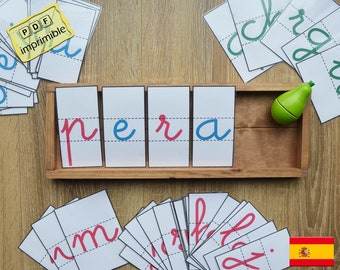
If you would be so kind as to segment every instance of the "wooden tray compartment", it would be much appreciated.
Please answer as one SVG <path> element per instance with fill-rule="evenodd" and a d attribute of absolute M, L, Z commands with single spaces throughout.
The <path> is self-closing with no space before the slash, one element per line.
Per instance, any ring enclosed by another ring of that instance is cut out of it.
<path fill-rule="evenodd" d="M 104 179 L 149 179 L 172 178 L 249 178 L 302 177 L 306 176 L 309 164 L 310 128 L 310 113 L 311 103 L 308 102 L 303 115 L 296 123 L 286 126 L 280 126 L 273 121 L 270 114 L 270 106 L 274 99 L 282 92 L 297 86 L 286 84 L 264 85 L 244 84 L 236 86 L 236 98 L 234 152 L 234 163 L 232 167 L 191 167 L 151 168 L 147 166 L 143 168 L 112 168 L 100 167 L 78 168 L 62 168 L 57 123 L 55 88 L 67 85 L 55 84 L 48 84 L 46 100 L 46 178 L 61 179 Z M 100 93 L 102 86 L 97 85 Z M 98 99 L 101 101 L 101 92 Z"/>

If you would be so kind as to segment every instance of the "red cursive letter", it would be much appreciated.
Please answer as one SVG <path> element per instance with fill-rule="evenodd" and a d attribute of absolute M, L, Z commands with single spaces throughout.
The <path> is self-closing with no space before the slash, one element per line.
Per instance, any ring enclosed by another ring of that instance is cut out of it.
<path fill-rule="evenodd" d="M 156 130 L 156 132 L 158 132 L 162 129 L 163 125 L 165 125 L 165 129 L 164 134 L 165 138 L 169 140 L 170 141 L 176 140 L 181 134 L 183 130 L 181 128 L 173 137 L 169 136 L 169 132 L 170 124 L 166 119 L 166 116 L 163 114 L 159 116 L 160 124 Z"/>
<path fill-rule="evenodd" d="M 68 119 L 65 119 L 64 121 L 64 125 L 61 131 L 61 133 L 66 133 L 66 138 L 67 150 L 68 156 L 69 166 L 72 166 L 72 162 L 71 145 L 70 134 L 72 130 L 76 123 L 80 123 L 81 133 L 82 138 L 86 140 L 90 140 L 95 136 L 98 131 L 98 129 L 97 128 L 93 130 L 92 134 L 90 136 L 86 136 L 85 131 L 85 126 L 83 120 L 82 120 L 78 118 L 72 122 L 70 126 L 69 125 Z"/>

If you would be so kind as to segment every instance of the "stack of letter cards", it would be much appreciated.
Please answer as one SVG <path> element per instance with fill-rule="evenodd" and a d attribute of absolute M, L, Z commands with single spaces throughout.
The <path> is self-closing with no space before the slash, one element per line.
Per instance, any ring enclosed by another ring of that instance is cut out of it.
<path fill-rule="evenodd" d="M 334 0 L 312 0 L 308 1 L 294 0 L 227 0 L 204 15 L 204 19 L 243 80 L 247 82 L 254 78 L 276 64 L 283 61 L 295 69 L 304 82 L 312 80 L 315 84 L 312 94 L 312 102 L 322 123 L 340 115 L 340 31 L 338 26 L 340 21 L 340 7 Z"/>
<path fill-rule="evenodd" d="M 94 31 L 101 12 L 101 7 L 83 0 L 0 0 L 0 115 L 17 114 L 24 114 L 38 102 L 37 95 L 37 90 L 41 79 L 59 82 L 77 83 L 84 56 Z"/>
<path fill-rule="evenodd" d="M 90 167 L 103 166 L 102 156 L 105 157 L 105 167 L 147 167 L 163 167 L 214 166 L 232 166 L 233 160 L 234 130 L 235 86 L 194 86 L 191 91 L 189 86 L 150 86 L 145 88 L 141 86 L 110 86 L 99 88 L 95 86 L 76 86 L 64 87 L 60 86 L 55 89 L 58 120 L 59 139 L 62 163 L 63 168 L 78 167 Z M 103 134 L 100 134 L 100 126 L 103 126 Z M 99 110 L 99 103 L 103 106 Z M 191 102 L 193 110 L 190 112 Z M 98 115 L 102 110 L 102 117 Z M 102 149 L 106 153 L 102 155 Z"/>
<path fill-rule="evenodd" d="M 244 201 L 239 202 L 224 192 L 208 193 L 192 193 L 176 200 L 169 198 L 158 204 L 153 201 L 143 208 L 128 222 L 122 231 L 106 191 L 101 191 L 82 199 L 76 199 L 59 208 L 49 207 L 40 219 L 32 224 L 32 229 L 18 248 L 47 269 L 88 269 L 105 270 L 114 269 L 129 263 L 138 269 L 146 270 L 159 269 L 183 270 L 188 269 L 244 269 L 279 270 L 294 266 L 334 266 L 334 237 L 290 237 L 287 229 L 277 229 L 273 221 L 267 221 L 250 202 Z"/>

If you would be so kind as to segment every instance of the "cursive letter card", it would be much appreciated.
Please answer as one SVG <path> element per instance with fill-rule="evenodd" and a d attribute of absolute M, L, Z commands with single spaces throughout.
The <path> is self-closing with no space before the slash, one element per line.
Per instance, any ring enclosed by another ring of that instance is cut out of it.
<path fill-rule="evenodd" d="M 189 194 L 188 210 L 189 226 L 189 252 L 191 252 L 195 247 L 202 235 L 206 230 L 209 227 L 210 223 L 229 194 L 221 192 L 220 193 L 193 193 Z M 209 235 L 212 232 L 208 232 Z"/>
<path fill-rule="evenodd" d="M 233 19 L 228 3 L 224 2 L 210 11 L 205 14 L 204 18 L 206 22 L 212 31 L 226 54 L 233 65 L 244 82 L 248 82 L 249 81 L 268 70 L 268 67 L 266 67 L 250 71 L 249 71 L 245 57 L 243 51 L 236 28 Z"/>
<path fill-rule="evenodd" d="M 282 13 L 281 15 L 261 40 L 261 42 L 285 61 L 290 64 L 289 60 L 282 49 L 284 45 L 294 38 L 338 8 L 338 4 L 332 0 L 310 0 L 308 1 L 292 0 Z"/>
<path fill-rule="evenodd" d="M 171 202 L 160 204 L 154 207 L 153 210 L 159 229 L 162 239 L 164 248 L 163 248 L 166 252 L 172 269 L 186 269 L 187 265 L 185 253 L 183 249 L 180 232 L 177 226 L 178 222 L 177 223 L 176 211 L 175 213 L 173 202 Z"/>
<path fill-rule="evenodd" d="M 211 234 L 209 239 L 203 243 L 199 249 L 197 249 L 193 255 L 194 258 L 201 263 L 204 267 L 208 267 L 204 259 L 204 255 L 208 253 L 213 250 L 225 245 L 230 242 L 255 229 L 263 225 L 267 222 L 259 212 L 255 208 L 251 203 L 247 203 L 247 204 L 225 222 L 216 230 Z"/>
<path fill-rule="evenodd" d="M 241 237 L 236 239 L 233 241 L 227 244 L 204 255 L 204 258 L 206 262 L 209 267 L 209 269 L 218 269 L 218 267 L 217 263 L 215 259 L 216 257 L 235 249 L 239 247 L 264 237 L 277 231 L 275 224 L 271 221 Z"/>
<path fill-rule="evenodd" d="M 232 269 L 236 268 L 247 269 L 254 269 L 269 270 L 273 269 L 277 270 L 289 268 L 289 235 L 287 229 L 284 229 L 236 249 L 216 257 L 216 260 L 218 265 L 218 269 Z"/>
<path fill-rule="evenodd" d="M 193 251 L 191 252 L 193 252 L 203 244 L 205 240 L 209 238 L 210 234 L 216 230 L 237 208 L 240 204 L 239 202 L 230 196 L 228 196 L 224 201 L 221 206 L 218 210 L 216 214 L 213 218 L 206 230 L 203 232 L 200 238 Z"/>
<path fill-rule="evenodd" d="M 194 97 L 193 106 L 193 166 L 232 166 L 233 160 L 234 136 L 234 122 L 235 100 L 235 87 L 224 87 L 214 86 L 212 87 L 194 87 L 193 92 Z"/>
<path fill-rule="evenodd" d="M 263 67 L 267 67 L 282 61 L 279 57 L 264 45 L 261 43 L 261 39 L 270 28 L 290 1 L 291 0 L 249 0 L 245 1 L 229 0 L 228 3 L 230 7 L 234 21 L 242 47 L 248 66 L 249 70 L 255 70 Z"/>
<path fill-rule="evenodd" d="M 55 211 L 54 211 L 49 214 L 45 216 L 33 224 L 32 223 L 32 227 L 47 251 L 51 259 L 58 269 L 65 270 L 69 270 L 80 269 L 76 263 L 72 254 L 71 249 L 67 242 L 64 234 L 56 216 Z"/>
<path fill-rule="evenodd" d="M 48 6 L 56 3 L 58 1 L 56 0 L 27 0 L 27 4 L 28 16 L 30 16 L 39 12 Z M 27 63 L 27 69 L 33 78 L 37 78 L 38 76 L 38 66 L 40 62 L 41 59 L 39 58 L 42 56 L 39 56 L 28 62 Z"/>
<path fill-rule="evenodd" d="M 144 123 L 145 119 L 144 96 L 144 87 L 103 87 L 102 95 L 103 95 L 104 134 L 105 154 L 105 159 L 106 167 L 145 167 L 145 127 Z"/>
<path fill-rule="evenodd" d="M 7 32 L 7 28 L 16 23 L 27 17 L 27 5 L 26 0 L 2 0 L 4 1 L 0 1 L 0 35 L 2 36 L 2 40 L 5 41 L 6 45 L 11 48 L 13 49 L 13 56 L 14 54 L 14 50 L 9 36 Z M 0 44 L 0 48 L 4 46 L 4 44 Z"/>
<path fill-rule="evenodd" d="M 148 247 L 152 247 L 153 252 L 153 256 L 157 263 L 163 268 L 168 269 L 172 269 L 170 263 L 167 251 L 165 247 L 161 232 L 155 215 L 154 208 L 148 210 L 137 216 L 137 219 L 144 232 L 147 237 L 149 242 Z M 171 217 L 167 217 L 169 222 L 170 222 Z"/>
<path fill-rule="evenodd" d="M 100 270 L 113 269 L 126 264 L 126 261 L 122 259 L 119 255 L 125 245 L 117 238 L 121 232 L 121 227 L 119 223 L 106 191 L 101 191 L 55 210 L 55 212 L 68 244 L 71 248 L 72 253 L 76 262 L 80 269 L 85 270 L 96 269 Z"/>
<path fill-rule="evenodd" d="M 340 115 L 340 44 L 323 52 L 298 63 L 297 66 L 303 80 L 313 80 L 314 84 L 312 91 L 312 101 L 321 122 L 323 123 Z M 317 69 L 313 67 L 318 67 Z"/>
<path fill-rule="evenodd" d="M 173 201 L 173 206 L 176 217 L 177 227 L 177 231 L 178 231 L 184 255 L 187 259 L 188 254 L 189 246 L 188 248 L 189 243 L 187 216 L 187 214 L 184 205 L 184 200 L 186 200 L 188 196 L 183 197 L 183 198 Z"/>
<path fill-rule="evenodd" d="M 189 87 L 172 86 L 168 87 L 148 87 L 148 111 L 149 157 L 149 167 L 185 167 L 189 165 Z"/>
<path fill-rule="evenodd" d="M 20 245 L 19 248 L 22 251 L 46 269 L 51 270 L 55 270 L 59 269 L 57 267 L 54 263 L 44 246 L 37 235 L 34 230 L 31 230 Z M 42 218 L 47 215 L 53 212 L 55 208 L 51 206 L 43 213 Z"/>
<path fill-rule="evenodd" d="M 282 47 L 282 49 L 295 69 L 297 69 L 296 64 L 314 55 L 322 52 L 336 45 L 340 44 L 340 33 L 338 24 L 337 20 L 340 16 L 340 7 L 338 9 L 311 27 Z"/>
<path fill-rule="evenodd" d="M 125 246 L 121 253 L 120 252 L 120 256 L 126 260 L 138 269 L 143 270 L 150 270 L 157 269 L 146 260 L 142 257 L 141 257 L 139 253 L 138 253 L 133 249 L 129 247 L 131 246 Z"/>
<path fill-rule="evenodd" d="M 127 246 L 137 253 L 145 260 L 151 265 L 158 269 L 165 269 L 165 264 L 159 265 L 155 259 L 156 253 L 154 248 L 151 244 L 143 229 L 137 219 L 138 216 L 148 211 L 157 204 L 153 201 L 139 212 L 136 217 L 130 220 L 126 225 L 122 233 L 120 234 L 119 239 Z M 138 265 L 142 262 L 137 258 L 135 257 L 135 253 L 131 252 L 125 252 L 124 258 L 132 264 L 134 265 Z"/>
<path fill-rule="evenodd" d="M 2 86 L 0 86 L 0 109 L 3 108 L 15 108 L 13 107 L 20 108 L 28 108 L 33 107 L 35 103 L 34 96 L 32 93 L 30 96 L 23 95 L 19 93 L 9 89 Z"/>
<path fill-rule="evenodd" d="M 33 229 L 27 234 L 27 236 L 22 242 L 19 247 L 19 249 L 29 256 L 34 260 L 40 264 L 40 265 L 49 270 L 54 270 L 58 269 L 48 253 L 48 252 Z M 53 212 L 56 209 L 52 206 L 49 206 L 43 214 L 41 218 L 42 218 Z M 79 199 L 75 197 L 75 199 L 68 203 L 71 203 Z"/>
<path fill-rule="evenodd" d="M 57 82 L 70 83 L 77 83 L 79 75 L 84 56 L 92 35 L 94 27 L 99 17 L 101 11 L 101 7 L 93 4 L 91 6 L 82 4 L 76 4 L 73 2 L 63 1 L 59 0 L 57 3 L 65 16 L 68 20 L 75 34 L 73 38 L 64 42 L 50 51 L 42 55 L 39 65 L 38 77 Z"/>
<path fill-rule="evenodd" d="M 36 91 L 39 85 L 40 79 L 32 79 L 29 73 L 27 73 L 25 66 L 14 57 L 1 47 L 0 49 L 0 59 L 4 59 L 0 63 L 0 68 L 1 72 L 0 79 L 0 85 L 9 89 L 17 92 L 24 95 L 29 96 Z M 0 45 L 4 42 L 0 41 Z"/>
<path fill-rule="evenodd" d="M 210 237 L 214 232 L 219 230 L 219 228 L 223 226 L 227 221 L 244 207 L 247 203 L 248 202 L 242 201 L 243 202 L 239 203 L 235 209 L 229 215 L 217 220 L 222 221 L 217 224 L 216 229 L 213 230 L 211 234 L 206 236 L 206 239 L 202 239 L 203 234 L 201 238 L 204 242 L 200 243 L 200 248 L 194 249 L 187 260 L 189 263 L 194 262 L 204 268 L 208 268 L 208 266 L 205 261 L 203 256 L 207 253 L 211 251 L 204 248 L 204 244 L 209 241 Z"/>
<path fill-rule="evenodd" d="M 61 154 L 63 167 L 81 167 L 102 166 L 102 159 L 100 137 L 98 105 L 97 88 L 96 86 L 89 86 L 85 87 L 56 87 L 56 95 L 58 119 L 60 144 Z"/>

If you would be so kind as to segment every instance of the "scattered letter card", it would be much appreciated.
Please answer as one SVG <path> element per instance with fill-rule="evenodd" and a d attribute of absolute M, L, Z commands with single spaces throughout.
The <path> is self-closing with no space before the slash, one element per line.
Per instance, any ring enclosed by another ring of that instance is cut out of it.
<path fill-rule="evenodd" d="M 340 7 L 337 10 L 314 25 L 285 45 L 282 48 L 291 63 L 295 69 L 297 69 L 296 64 L 314 55 L 322 52 L 336 45 L 340 44 L 340 34 L 338 22 L 338 18 L 340 18 Z"/>
<path fill-rule="evenodd" d="M 232 166 L 233 158 L 234 119 L 235 101 L 235 87 L 217 87 L 194 87 L 194 97 L 193 136 L 193 166 Z"/>
<path fill-rule="evenodd" d="M 315 108 L 322 123 L 340 115 L 340 44 L 324 52 L 307 59 L 297 64 L 300 73 L 303 79 L 307 81 L 312 80 L 315 84 L 312 90 L 312 101 Z"/>
<path fill-rule="evenodd" d="M 74 257 L 71 251 L 71 249 L 66 240 L 65 236 L 59 223 L 56 215 L 54 211 L 35 222 L 32 226 L 33 229 L 47 251 L 51 261 L 56 265 L 58 269 L 65 270 L 74 270 L 79 268 L 74 260 Z"/>
<path fill-rule="evenodd" d="M 263 238 L 216 257 L 219 268 L 217 269 L 253 269 L 270 270 L 274 269 L 276 270 L 289 268 L 289 235 L 286 228 Z"/>
<path fill-rule="evenodd" d="M 225 52 L 237 71 L 240 76 L 244 82 L 247 82 L 269 69 L 267 68 L 263 68 L 251 71 L 249 71 L 241 45 L 239 38 L 228 3 L 229 2 L 225 2 L 216 7 L 204 15 L 204 18 L 207 23 Z"/>
<path fill-rule="evenodd" d="M 278 17 L 289 2 L 289 0 L 271 0 L 267 1 L 259 0 L 248 0 L 246 1 L 230 0 L 228 2 L 232 13 L 237 30 L 248 65 L 249 70 L 253 70 L 272 65 L 281 61 L 281 59 L 269 49 L 261 43 L 261 39 Z"/>
<path fill-rule="evenodd" d="M 149 167 L 162 167 L 189 166 L 189 87 L 148 87 L 148 99 L 149 145 Z"/>
<path fill-rule="evenodd" d="M 86 51 L 90 41 L 101 11 L 101 7 L 86 2 L 78 3 L 74 3 L 66 1 L 58 1 L 58 4 L 63 13 L 67 18 L 74 32 L 74 37 L 65 41 L 48 52 L 42 55 L 38 67 L 38 77 L 41 78 L 57 82 L 70 83 L 75 83 L 77 82 Z"/>
<path fill-rule="evenodd" d="M 59 223 L 63 230 L 67 242 L 70 247 L 75 260 L 79 268 L 83 270 L 92 270 L 94 269 L 101 270 L 114 269 L 127 263 L 119 255 L 125 245 L 117 238 L 121 232 L 121 228 L 106 191 L 101 191 L 97 193 L 55 210 Z"/>
<path fill-rule="evenodd" d="M 63 167 L 83 167 L 102 166 L 102 158 L 100 136 L 99 120 L 98 107 L 97 88 L 96 86 L 89 86 L 87 87 L 74 87 L 56 88 L 56 94 L 59 132 L 61 155 Z"/>
<path fill-rule="evenodd" d="M 145 167 L 145 128 L 144 122 L 145 118 L 144 105 L 144 87 L 103 87 L 103 103 L 104 125 L 105 157 L 106 167 Z"/>
<path fill-rule="evenodd" d="M 311 26 L 339 7 L 334 0 L 312 0 L 306 1 L 296 0 L 292 0 L 263 38 L 262 43 L 264 44 L 284 60 L 288 63 L 289 62 L 281 47 L 297 36 Z"/>

